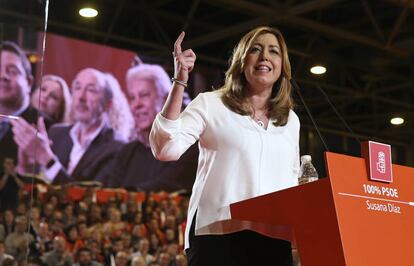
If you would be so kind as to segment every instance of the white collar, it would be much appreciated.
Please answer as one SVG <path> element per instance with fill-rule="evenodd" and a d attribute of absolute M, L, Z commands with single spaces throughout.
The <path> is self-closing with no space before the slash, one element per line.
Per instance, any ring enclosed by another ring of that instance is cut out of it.
<path fill-rule="evenodd" d="M 70 131 L 70 136 L 75 146 L 75 144 L 84 148 L 88 147 L 93 140 L 95 139 L 105 126 L 107 123 L 106 124 L 106 119 L 102 118 L 101 121 L 100 125 L 92 132 L 88 133 L 85 137 L 85 141 L 83 145 L 80 143 L 78 138 L 81 128 L 81 126 L 79 122 L 76 122 Z"/>

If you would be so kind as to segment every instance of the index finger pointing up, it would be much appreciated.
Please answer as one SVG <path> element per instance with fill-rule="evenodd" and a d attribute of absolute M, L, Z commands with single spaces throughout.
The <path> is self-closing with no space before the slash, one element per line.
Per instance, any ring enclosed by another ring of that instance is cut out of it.
<path fill-rule="evenodd" d="M 182 42 L 184 38 L 185 34 L 185 33 L 183 30 L 178 37 L 174 45 L 174 56 L 176 56 L 182 52 L 181 45 Z"/>

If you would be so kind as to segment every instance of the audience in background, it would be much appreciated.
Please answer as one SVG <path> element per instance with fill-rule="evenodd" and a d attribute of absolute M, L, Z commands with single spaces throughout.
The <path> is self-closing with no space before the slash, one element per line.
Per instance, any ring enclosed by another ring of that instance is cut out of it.
<path fill-rule="evenodd" d="M 48 266 L 62 265 L 63 266 L 72 266 L 73 264 L 73 257 L 71 253 L 67 250 L 66 249 L 66 242 L 63 236 L 56 236 L 53 241 L 53 249 L 49 252 L 45 253 L 42 257 L 42 261 Z"/>
<path fill-rule="evenodd" d="M 12 210 L 8 209 L 2 213 L 3 215 L 3 219 L 1 220 L 0 227 L 0 242 L 4 242 L 7 236 L 13 232 L 14 232 L 15 225 L 14 218 L 15 218 L 14 213 Z"/>
<path fill-rule="evenodd" d="M 110 197 L 106 202 L 96 202 L 85 206 L 85 202 L 94 202 L 94 192 L 85 194 L 81 199 L 73 200 L 71 194 L 66 189 L 40 185 L 42 193 L 38 191 L 35 187 L 32 210 L 27 209 L 23 216 L 18 216 L 14 219 L 15 225 L 15 232 L 3 230 L 5 242 L 0 240 L 0 259 L 13 256 L 15 261 L 23 261 L 27 255 L 24 251 L 29 250 L 28 259 L 34 265 L 90 265 L 94 266 L 103 265 L 137 265 L 185 265 L 185 258 L 182 252 L 183 243 L 178 240 L 182 237 L 182 229 L 186 217 L 181 214 L 185 214 L 188 198 L 174 194 L 160 193 L 147 193 L 137 201 L 136 193 L 128 192 L 128 200 L 121 197 Z M 10 210 L 0 214 L 0 224 L 4 228 L 12 228 L 11 221 L 15 212 Z M 27 234 L 27 218 L 30 213 L 35 216 L 39 214 L 37 229 Z M 73 218 L 70 223 L 65 223 L 65 218 L 70 209 L 73 209 Z M 128 215 L 128 210 L 136 209 L 136 215 L 132 218 Z M 170 231 L 176 232 L 179 236 L 169 238 Z M 18 204 L 27 202 L 27 197 L 21 197 Z M 36 262 L 40 257 L 43 262 Z M 28 244 L 24 239 L 30 240 Z"/>
<path fill-rule="evenodd" d="M 78 262 L 72 266 L 100 266 L 100 264 L 92 258 L 92 253 L 90 249 L 86 247 L 85 247 L 78 249 L 77 254 Z"/>
<path fill-rule="evenodd" d="M 14 259 L 20 263 L 25 260 L 28 252 L 27 248 L 34 240 L 33 236 L 30 233 L 26 232 L 28 224 L 26 216 L 17 216 L 15 219 L 15 231 L 7 236 L 5 240 L 5 245 L 6 253 L 14 257 Z"/>
<path fill-rule="evenodd" d="M 7 259 L 15 259 L 11 255 L 6 253 L 5 246 L 4 242 L 2 241 L 0 241 L 0 265 L 3 265 L 3 262 Z"/>

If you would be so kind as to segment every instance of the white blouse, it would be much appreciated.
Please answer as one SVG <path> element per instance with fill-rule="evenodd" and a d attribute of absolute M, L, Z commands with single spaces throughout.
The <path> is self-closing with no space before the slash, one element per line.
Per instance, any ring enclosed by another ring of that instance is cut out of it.
<path fill-rule="evenodd" d="M 213 91 L 199 94 L 180 115 L 177 120 L 169 120 L 158 114 L 154 122 L 150 135 L 150 143 L 154 156 L 160 160 L 167 161 L 176 160 L 195 142 L 199 139 L 199 156 L 197 173 L 189 205 L 185 238 L 185 248 L 188 248 L 188 238 L 190 226 L 195 213 L 197 211 L 195 230 L 195 235 L 228 233 L 246 229 L 255 229 L 245 223 L 231 219 L 229 205 L 239 201 L 291 187 L 298 184 L 299 165 L 299 133 L 300 123 L 296 114 L 291 109 L 286 126 L 276 127 L 271 123 L 275 121 L 270 120 L 267 129 L 262 128 L 251 117 L 239 115 L 226 107 L 221 100 L 221 91 Z"/>

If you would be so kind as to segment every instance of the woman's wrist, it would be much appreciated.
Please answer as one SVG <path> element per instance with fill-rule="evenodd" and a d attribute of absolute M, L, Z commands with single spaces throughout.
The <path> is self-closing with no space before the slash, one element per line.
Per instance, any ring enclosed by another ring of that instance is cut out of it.
<path fill-rule="evenodd" d="M 173 77 L 172 79 L 171 77 L 171 80 L 174 84 L 183 86 L 185 89 L 188 88 L 188 83 L 186 82 Z"/>

